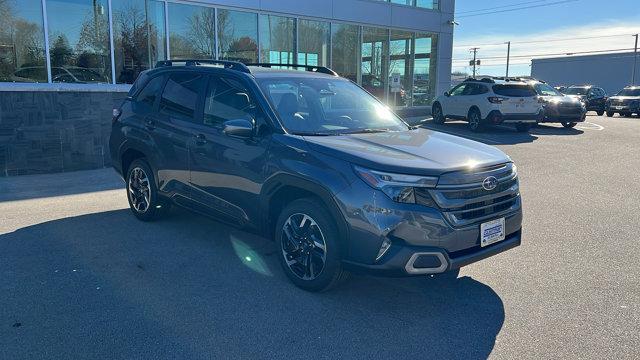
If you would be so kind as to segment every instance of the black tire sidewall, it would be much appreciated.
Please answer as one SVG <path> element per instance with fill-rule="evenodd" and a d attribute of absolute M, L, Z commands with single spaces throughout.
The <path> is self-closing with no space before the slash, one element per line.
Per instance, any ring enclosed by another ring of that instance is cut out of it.
<path fill-rule="evenodd" d="M 434 116 L 433 118 L 435 123 L 439 124 L 443 124 L 445 122 L 445 118 L 442 107 L 439 103 L 435 103 L 433 107 L 432 113 L 435 113 L 435 110 L 438 109 L 439 111 L 439 116 Z"/>
<path fill-rule="evenodd" d="M 335 224 L 335 221 L 329 212 L 321 202 L 314 199 L 300 199 L 294 201 L 287 206 L 281 213 L 276 224 L 275 235 L 277 250 L 277 255 L 282 268 L 287 277 L 297 286 L 305 290 L 315 292 L 319 292 L 327 290 L 334 286 L 340 279 L 343 273 L 341 258 L 342 260 L 339 239 L 339 233 Z M 283 232 L 283 228 L 284 224 L 289 217 L 297 213 L 303 213 L 313 218 L 320 228 L 325 239 L 326 253 L 326 261 L 322 272 L 319 276 L 312 280 L 304 280 L 295 275 L 286 263 L 282 250 L 282 243 L 284 239 Z"/>
<path fill-rule="evenodd" d="M 476 132 L 477 132 L 481 131 L 482 127 L 482 119 L 481 119 L 479 111 L 474 108 L 469 111 L 468 116 L 469 127 L 471 131 Z M 478 122 L 476 127 L 473 126 L 471 121 L 471 117 L 475 114 L 478 118 Z"/>
<path fill-rule="evenodd" d="M 158 217 L 159 213 L 157 206 L 162 204 L 159 198 L 154 174 L 151 168 L 147 162 L 141 159 L 137 159 L 132 162 L 127 171 L 126 184 L 127 197 L 130 209 L 137 218 L 143 221 L 153 221 Z M 150 185 L 150 201 L 149 208 L 143 213 L 138 212 L 133 206 L 128 188 L 129 184 L 129 180 L 133 169 L 140 167 L 148 177 Z"/>

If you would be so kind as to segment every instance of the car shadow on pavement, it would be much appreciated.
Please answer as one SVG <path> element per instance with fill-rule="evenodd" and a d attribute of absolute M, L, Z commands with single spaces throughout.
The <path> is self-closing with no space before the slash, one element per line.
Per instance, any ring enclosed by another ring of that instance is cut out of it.
<path fill-rule="evenodd" d="M 485 359 L 491 353 L 505 317 L 502 300 L 490 287 L 469 277 L 463 277 L 445 286 L 423 277 L 398 279 L 357 276 L 333 291 L 317 294 L 305 292 L 293 286 L 281 271 L 274 242 L 179 209 L 174 209 L 168 218 L 154 223 L 138 222 L 127 209 L 61 219 L 23 228 L 0 236 L 0 289 L 4 290 L 0 302 L 0 357 L 9 358 L 69 357 L 98 358 L 393 358 L 450 358 Z"/>

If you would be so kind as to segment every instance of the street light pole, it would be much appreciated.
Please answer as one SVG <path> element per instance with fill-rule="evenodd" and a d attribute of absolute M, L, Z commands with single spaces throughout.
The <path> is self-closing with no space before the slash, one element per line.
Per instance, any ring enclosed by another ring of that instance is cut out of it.
<path fill-rule="evenodd" d="M 638 40 L 639 34 L 635 34 L 635 39 L 634 56 L 634 60 L 632 74 L 632 85 L 635 85 L 636 81 L 636 72 L 637 62 L 638 44 Z"/>
<path fill-rule="evenodd" d="M 509 73 L 510 55 L 510 51 L 511 43 L 509 40 L 507 43 L 508 47 L 507 48 L 507 54 L 506 71 L 506 75 L 505 77 L 509 78 Z"/>

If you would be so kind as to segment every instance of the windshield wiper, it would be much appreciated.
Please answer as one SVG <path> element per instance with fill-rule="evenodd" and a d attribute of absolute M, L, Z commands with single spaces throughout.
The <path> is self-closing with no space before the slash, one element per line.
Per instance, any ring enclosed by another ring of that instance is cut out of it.
<path fill-rule="evenodd" d="M 328 136 L 337 135 L 336 133 L 324 132 L 291 132 L 291 134 L 301 136 Z"/>
<path fill-rule="evenodd" d="M 368 133 L 373 133 L 388 132 L 392 131 L 391 129 L 387 128 L 366 128 L 362 129 L 356 129 L 349 131 L 342 131 L 341 134 L 349 134 Z"/>

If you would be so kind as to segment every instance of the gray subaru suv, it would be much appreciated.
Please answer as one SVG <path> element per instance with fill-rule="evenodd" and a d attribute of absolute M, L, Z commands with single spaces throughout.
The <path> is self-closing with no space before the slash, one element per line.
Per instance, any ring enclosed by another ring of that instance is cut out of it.
<path fill-rule="evenodd" d="M 496 148 L 447 134 L 411 127 L 365 90 L 325 67 L 275 64 L 244 64 L 236 62 L 204 60 L 161 61 L 156 68 L 142 73 L 121 106 L 115 110 L 109 148 L 114 167 L 123 177 L 131 210 L 140 221 L 155 220 L 175 205 L 260 233 L 276 241 L 277 255 L 285 274 L 296 285 L 309 291 L 325 291 L 340 282 L 350 271 L 389 276 L 427 276 L 442 280 L 455 279 L 461 267 L 520 245 L 522 214 L 517 171 L 510 158 Z"/>

